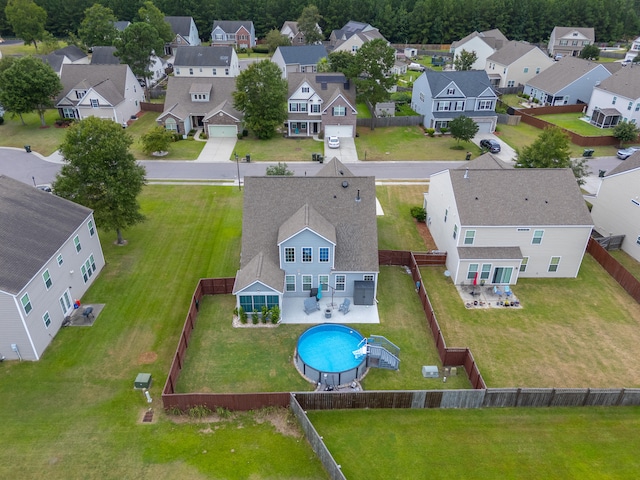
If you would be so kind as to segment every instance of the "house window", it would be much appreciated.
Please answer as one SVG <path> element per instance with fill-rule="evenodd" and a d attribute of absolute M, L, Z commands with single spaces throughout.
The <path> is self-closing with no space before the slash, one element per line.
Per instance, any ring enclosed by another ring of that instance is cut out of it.
<path fill-rule="evenodd" d="M 640 244 L 640 236 L 638 236 L 636 242 L 639 246 Z"/>
<path fill-rule="evenodd" d="M 419 98 L 421 102 L 424 102 L 425 100 L 424 93 L 420 92 L 419 94 Z"/>
<path fill-rule="evenodd" d="M 50 316 L 48 310 L 43 316 L 43 321 L 45 325 L 46 329 L 47 328 L 50 326 L 51 322 Z"/>
<path fill-rule="evenodd" d="M 465 102 L 463 101 L 456 101 L 455 104 L 455 111 L 463 111 L 464 109 Z"/>
<path fill-rule="evenodd" d="M 464 244 L 467 245 L 473 245 L 474 243 L 475 234 L 475 230 L 466 230 L 465 233 Z"/>
<path fill-rule="evenodd" d="M 612 105 L 615 105 L 617 100 L 617 97 L 615 96 L 613 96 L 612 101 Z"/>
<path fill-rule="evenodd" d="M 478 272 L 478 269 L 479 265 L 477 264 L 470 264 L 469 267 L 467 275 L 467 279 L 471 280 L 475 279 Z"/>
<path fill-rule="evenodd" d="M 635 109 L 636 113 L 638 111 L 640 111 L 640 103 L 636 103 Z"/>
<path fill-rule="evenodd" d="M 290 263 L 295 262 L 295 248 L 293 247 L 286 247 L 285 250 L 285 261 L 286 263 Z"/>
<path fill-rule="evenodd" d="M 455 88 L 448 88 L 447 93 L 447 95 L 455 95 Z"/>
<path fill-rule="evenodd" d="M 447 221 L 448 213 L 448 209 L 445 209 L 444 222 L 445 224 Z"/>
<path fill-rule="evenodd" d="M 528 67 L 524 67 L 523 73 L 528 73 L 529 69 Z"/>
<path fill-rule="evenodd" d="M 535 73 L 538 74 L 539 74 L 541 69 L 539 68 L 541 67 L 537 67 Z"/>
<path fill-rule="evenodd" d="M 490 276 L 491 268 L 491 264 L 483 264 L 482 267 L 480 277 L 481 280 L 488 280 Z"/>
<path fill-rule="evenodd" d="M 47 290 L 52 286 L 52 280 L 48 268 L 47 271 L 46 269 L 42 275 L 42 276 L 45 286 Z"/>
<path fill-rule="evenodd" d="M 309 93 L 310 89 L 309 87 L 302 87 L 302 92 L 305 93 Z"/>
<path fill-rule="evenodd" d="M 71 302 L 70 295 L 68 291 L 65 291 L 63 295 L 60 297 L 59 301 L 62 309 L 62 313 L 65 314 L 70 310 L 72 305 Z"/>
<path fill-rule="evenodd" d="M 193 75 L 193 68 L 189 68 L 189 75 Z"/>
<path fill-rule="evenodd" d="M 321 263 L 325 263 L 329 262 L 329 248 L 327 247 L 320 247 L 319 250 L 319 262 Z"/>
<path fill-rule="evenodd" d="M 178 75 L 179 77 L 180 73 L 180 68 L 178 67 L 176 67 L 176 75 Z"/>
<path fill-rule="evenodd" d="M 73 240 L 74 242 L 75 248 L 78 254 L 81 250 L 81 244 L 78 236 L 76 235 Z"/>
<path fill-rule="evenodd" d="M 633 102 L 631 100 L 628 104 L 627 110 L 631 111 L 633 106 Z"/>
<path fill-rule="evenodd" d="M 478 102 L 478 106 L 477 110 L 492 110 L 493 108 L 493 101 L 491 100 L 481 100 Z"/>
<path fill-rule="evenodd" d="M 296 276 L 294 275 L 286 275 L 285 279 L 286 287 L 286 292 L 295 292 L 296 290 Z"/>
<path fill-rule="evenodd" d="M 496 267 L 494 271 L 493 279 L 492 283 L 497 284 L 509 284 L 511 277 L 513 269 L 512 267 Z"/>
<path fill-rule="evenodd" d="M 94 225 L 92 220 L 89 220 L 88 224 L 87 224 L 89 232 L 91 237 L 93 237 L 95 233 Z"/>
<path fill-rule="evenodd" d="M 447 101 L 445 102 L 438 102 L 437 105 L 437 111 L 450 111 L 451 109 L 451 102 Z"/>
<path fill-rule="evenodd" d="M 342 106 L 335 106 L 337 107 L 333 107 L 332 114 L 334 116 L 346 116 L 346 107 Z"/>
<path fill-rule="evenodd" d="M 82 99 L 86 93 L 86 91 L 78 90 L 76 90 L 76 99 Z"/>
<path fill-rule="evenodd" d="M 75 110 L 72 108 L 63 108 L 63 117 L 66 118 L 75 118 Z"/>
<path fill-rule="evenodd" d="M 572 46 L 577 46 L 578 44 L 578 40 L 572 40 Z"/>
<path fill-rule="evenodd" d="M 543 230 L 535 230 L 533 234 L 532 243 L 534 245 L 538 245 L 542 243 L 542 240 L 544 232 Z"/>
<path fill-rule="evenodd" d="M 374 275 L 370 274 L 366 274 L 364 275 L 363 276 L 363 280 L 366 281 L 374 281 Z"/>
<path fill-rule="evenodd" d="M 312 104 L 310 109 L 311 113 L 320 113 L 320 105 L 318 104 Z"/>
<path fill-rule="evenodd" d="M 560 40 L 559 44 L 562 46 L 567 46 L 568 44 L 568 40 Z"/>
<path fill-rule="evenodd" d="M 523 259 L 522 259 L 519 271 L 522 272 L 526 272 L 529 257 L 523 257 Z"/>
<path fill-rule="evenodd" d="M 560 261 L 560 257 L 551 257 L 551 260 L 548 268 L 548 272 L 557 272 Z"/>
<path fill-rule="evenodd" d="M 453 235 L 453 239 L 456 239 L 457 238 L 458 230 L 458 226 L 454 224 Z"/>
<path fill-rule="evenodd" d="M 302 250 L 302 262 L 304 263 L 308 263 L 312 262 L 312 248 L 310 247 L 303 247 Z"/>
<path fill-rule="evenodd" d="M 90 255 L 90 256 L 81 267 L 81 271 L 83 278 L 85 284 L 88 280 L 96 270 L 96 267 L 93 255 Z"/>
<path fill-rule="evenodd" d="M 227 77 L 230 73 L 230 72 L 229 68 L 225 68 L 225 74 Z"/>
<path fill-rule="evenodd" d="M 336 275 L 335 278 L 335 290 L 338 291 L 345 291 L 346 287 L 346 276 L 344 275 Z"/>
<path fill-rule="evenodd" d="M 97 108 L 99 107 L 99 103 L 98 99 L 90 99 L 91 107 L 93 108 Z"/>
<path fill-rule="evenodd" d="M 312 276 L 310 275 L 302 275 L 302 290 L 305 291 L 310 291 L 312 287 Z"/>
<path fill-rule="evenodd" d="M 358 46 L 357 45 L 353 45 L 352 47 L 352 51 L 353 53 L 357 52 L 358 48 Z"/>
<path fill-rule="evenodd" d="M 22 296 L 21 301 L 21 303 L 24 311 L 26 315 L 28 315 L 32 309 L 32 306 L 29 297 L 28 293 L 26 293 Z"/>
<path fill-rule="evenodd" d="M 509 80 L 507 83 L 507 87 L 514 87 L 515 85 L 515 81 L 513 80 Z"/>
<path fill-rule="evenodd" d="M 318 288 L 320 288 L 322 292 L 323 291 L 327 291 L 329 287 L 329 276 L 327 275 L 319 275 L 318 278 Z"/>
<path fill-rule="evenodd" d="M 171 118 L 167 118 L 165 122 L 165 129 L 171 131 L 173 131 L 177 132 L 177 125 L 175 119 Z"/>
<path fill-rule="evenodd" d="M 57 262 L 60 267 L 63 263 L 63 257 L 61 254 L 57 256 Z"/>

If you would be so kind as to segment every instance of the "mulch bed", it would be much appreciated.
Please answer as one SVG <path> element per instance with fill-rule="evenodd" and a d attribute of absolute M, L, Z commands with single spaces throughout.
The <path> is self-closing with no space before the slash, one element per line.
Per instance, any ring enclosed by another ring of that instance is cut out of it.
<path fill-rule="evenodd" d="M 420 234 L 423 239 L 425 246 L 427 250 L 437 250 L 437 246 L 434 241 L 427 226 L 424 222 L 419 222 L 414 219 L 415 224 L 419 234 Z"/>

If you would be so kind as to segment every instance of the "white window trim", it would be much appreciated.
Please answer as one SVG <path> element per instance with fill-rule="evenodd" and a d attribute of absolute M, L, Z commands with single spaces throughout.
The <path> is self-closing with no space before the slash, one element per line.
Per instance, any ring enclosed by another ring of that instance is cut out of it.
<path fill-rule="evenodd" d="M 561 256 L 551 256 L 550 261 L 548 267 L 548 273 L 557 273 L 561 262 Z M 553 260 L 557 258 L 559 260 L 554 265 Z M 555 270 L 551 270 L 551 266 L 555 266 Z"/>
<path fill-rule="evenodd" d="M 51 324 L 51 317 L 48 311 L 46 311 L 43 315 L 42 319 L 46 329 L 48 329 Z M 48 324 L 47 322 L 48 320 Z"/>
<path fill-rule="evenodd" d="M 20 299 L 20 303 L 26 316 L 28 316 L 33 309 L 33 306 L 30 299 L 28 292 L 27 291 Z M 29 305 L 30 307 L 29 311 L 27 313 L 26 306 Z M 26 304 L 24 301 L 25 297 L 27 299 Z"/>
<path fill-rule="evenodd" d="M 285 292 L 287 293 L 291 293 L 296 292 L 297 287 L 296 276 L 294 275 L 286 275 L 285 278 Z M 293 289 L 291 290 L 288 289 L 288 285 L 292 285 L 286 280 L 293 278 L 293 283 L 292 281 Z"/>
<path fill-rule="evenodd" d="M 46 270 L 42 273 L 42 277 L 46 290 L 49 290 L 53 284 L 53 282 L 51 276 L 51 275 L 48 269 L 44 269 Z M 50 283 L 51 284 L 47 285 L 47 279 L 44 275 L 48 276 L 48 279 Z"/>
<path fill-rule="evenodd" d="M 283 251 L 284 259 L 284 263 L 295 263 L 296 259 L 295 251 L 295 247 L 284 247 L 284 253 Z M 293 253 L 293 260 L 287 260 L 287 250 L 291 250 Z"/>
<path fill-rule="evenodd" d="M 311 247 L 301 247 L 301 262 L 304 263 L 313 263 L 313 248 Z M 309 260 L 305 260 L 305 250 L 308 250 L 310 254 L 311 258 Z"/>
<path fill-rule="evenodd" d="M 534 245 L 541 245 L 543 241 L 544 235 L 544 230 L 534 230 L 532 237 L 531 244 Z M 537 238 L 536 235 L 537 232 L 542 232 L 542 235 L 540 235 L 540 241 L 536 243 L 534 243 L 534 240 Z"/>
<path fill-rule="evenodd" d="M 313 287 L 313 275 L 303 274 L 302 277 L 302 291 L 310 291 Z M 309 286 L 309 289 L 305 289 L 306 284 L 310 285 Z M 304 281 L 308 279 L 308 282 Z"/>
<path fill-rule="evenodd" d="M 330 261 L 330 251 L 329 247 L 319 247 L 318 250 L 318 262 L 321 263 L 329 263 Z M 327 259 L 322 261 L 321 252 L 324 249 L 328 250 L 327 251 Z"/>
<path fill-rule="evenodd" d="M 475 241 L 475 237 L 476 231 L 474 230 L 466 230 L 464 239 L 463 244 L 466 245 L 473 245 Z M 470 239 L 471 241 L 469 242 L 466 241 Z M 468 235 L 471 234 L 471 236 Z"/>
<path fill-rule="evenodd" d="M 342 274 L 340 274 L 335 276 L 334 283 L 335 287 L 334 287 L 336 291 L 346 291 L 346 275 Z M 342 278 L 342 282 L 337 281 Z M 343 287 L 339 289 L 339 285 Z"/>

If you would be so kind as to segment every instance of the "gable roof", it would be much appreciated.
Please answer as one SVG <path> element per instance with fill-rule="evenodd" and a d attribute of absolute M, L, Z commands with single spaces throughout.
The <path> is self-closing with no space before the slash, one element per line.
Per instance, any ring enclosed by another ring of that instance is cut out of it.
<path fill-rule="evenodd" d="M 193 20 L 191 16 L 165 16 L 164 19 L 171 27 L 172 31 L 174 35 L 178 34 L 185 38 L 189 38 L 190 32 L 191 24 Z"/>
<path fill-rule="evenodd" d="M 570 169 L 517 168 L 497 170 L 493 168 L 488 170 L 478 169 L 454 169 L 449 172 L 461 224 L 466 226 L 473 225 L 485 226 L 504 225 L 520 226 L 525 225 L 592 225 L 593 223 L 573 173 Z"/>
<path fill-rule="evenodd" d="M 562 58 L 527 82 L 528 85 L 546 92 L 553 93 L 557 92 L 596 68 L 604 68 L 601 64 L 576 57 L 571 56 L 567 56 Z"/>
<path fill-rule="evenodd" d="M 112 105 L 117 105 L 124 100 L 126 91 L 127 72 L 129 68 L 127 64 L 111 65 L 64 64 L 62 69 L 61 76 L 61 81 L 63 85 L 63 89 L 55 103 L 60 103 L 73 89 L 77 88 L 86 89 L 93 88 L 107 101 Z M 79 100 L 74 97 L 70 99 L 65 99 L 76 105 Z"/>
<path fill-rule="evenodd" d="M 466 36 L 460 40 L 452 42 L 451 47 L 455 49 L 459 46 L 463 45 L 474 38 L 478 37 L 494 50 L 500 49 L 500 48 L 509 41 L 499 29 L 493 29 L 483 32 L 479 32 L 475 31 Z"/>
<path fill-rule="evenodd" d="M 509 65 L 537 48 L 537 47 L 526 42 L 513 40 L 508 42 L 501 48 L 488 57 L 486 61 L 490 61 L 504 65 Z M 545 57 L 547 56 L 541 51 Z"/>
<path fill-rule="evenodd" d="M 288 97 L 289 99 L 304 82 L 308 83 L 322 100 L 324 107 L 341 94 L 354 110 L 355 108 L 355 87 L 351 85 L 347 78 L 341 73 L 302 73 L 296 72 L 294 73 L 289 73 L 287 78 L 288 86 Z M 321 88 L 326 85 L 326 89 Z"/>
<path fill-rule="evenodd" d="M 278 237 L 281 226 L 298 214 L 303 206 L 307 205 L 314 210 L 335 229 L 335 269 L 345 271 L 378 271 L 378 250 L 375 190 L 375 177 L 350 176 L 346 179 L 332 174 L 323 168 L 316 176 L 279 176 L 245 177 L 242 243 L 241 268 L 245 268 L 253 258 L 261 252 L 272 263 L 279 266 Z M 337 169 L 347 171 L 346 167 L 338 162 Z"/>
<path fill-rule="evenodd" d="M 218 27 L 222 29 L 226 33 L 233 33 L 238 31 L 242 27 L 246 28 L 248 32 L 252 32 L 253 21 L 240 21 L 220 20 L 216 20 L 213 24 L 213 31 Z"/>
<path fill-rule="evenodd" d="M 334 244 L 336 243 L 336 233 L 335 226 L 326 220 L 317 210 L 305 203 L 303 206 L 281 225 L 278 231 L 278 238 L 277 243 L 278 245 L 305 229 L 308 228 L 317 233 Z"/>
<path fill-rule="evenodd" d="M 457 169 L 511 169 L 515 167 L 506 163 L 501 160 L 493 154 L 489 152 L 487 152 L 470 161 L 464 163 Z"/>
<path fill-rule="evenodd" d="M 553 31 L 555 32 L 555 38 L 558 39 L 563 37 L 569 34 L 574 31 L 578 32 L 588 39 L 595 40 L 595 33 L 594 28 L 588 27 L 564 27 L 556 26 Z"/>
<path fill-rule="evenodd" d="M 246 266 L 238 271 L 235 280 L 233 288 L 233 293 L 243 289 L 256 282 L 259 282 L 281 293 L 284 285 L 284 271 L 280 269 L 278 264 L 274 263 L 272 258 L 268 257 L 261 251 L 248 262 Z"/>
<path fill-rule="evenodd" d="M 36 57 L 39 58 L 45 63 L 49 65 L 57 74 L 60 74 L 64 60 L 64 55 L 58 55 L 54 53 L 51 53 L 47 55 L 40 55 Z"/>
<path fill-rule="evenodd" d="M 634 100 L 640 98 L 640 68 L 632 66 L 621 68 L 615 73 L 601 82 L 597 87 L 602 90 Z"/>
<path fill-rule="evenodd" d="M 176 47 L 175 52 L 174 67 L 197 66 L 217 67 L 218 66 L 223 67 L 230 66 L 233 53 L 233 48 L 229 46 L 218 46 L 214 47 L 206 46 L 185 46 L 183 47 Z"/>
<path fill-rule="evenodd" d="M 285 64 L 289 65 L 293 65 L 297 64 L 302 65 L 316 65 L 320 59 L 327 57 L 327 49 L 322 45 L 305 45 L 303 46 L 280 46 L 278 48 L 284 60 Z"/>
<path fill-rule="evenodd" d="M 170 76 L 168 80 L 164 111 L 157 119 L 161 119 L 170 113 L 183 121 L 188 115 L 199 115 L 206 116 L 217 111 L 222 111 L 235 118 L 242 119 L 242 114 L 233 107 L 232 93 L 235 89 L 235 78 L 231 77 L 194 78 L 188 77 L 178 77 Z M 192 102 L 191 97 L 191 92 L 198 93 L 210 92 L 210 101 Z"/>
<path fill-rule="evenodd" d="M 114 23 L 114 27 L 119 31 L 123 31 L 132 23 L 128 21 L 117 21 L 115 22 Z"/>
<path fill-rule="evenodd" d="M 289 28 L 294 36 L 298 34 L 299 30 L 297 21 L 285 21 L 282 26 L 281 31 L 285 29 L 285 27 L 289 27 Z"/>
<path fill-rule="evenodd" d="M 115 56 L 116 47 L 112 46 L 95 46 L 93 50 L 91 58 L 91 65 L 101 65 L 116 64 L 120 64 L 120 59 Z"/>
<path fill-rule="evenodd" d="M 640 150 L 631 155 L 624 161 L 619 163 L 616 167 L 606 174 L 605 178 L 610 176 L 619 174 L 638 169 L 640 168 Z"/>
<path fill-rule="evenodd" d="M 70 59 L 73 63 L 74 62 L 87 57 L 88 56 L 83 50 L 78 47 L 74 45 L 69 45 L 63 48 L 58 49 L 53 52 L 57 55 L 63 55 Z"/>
<path fill-rule="evenodd" d="M 0 216 L 2 220 L 2 227 L 0 231 L 0 290 L 13 294 L 19 293 L 90 215 L 92 210 L 52 194 L 44 192 L 4 175 L 0 175 Z"/>
<path fill-rule="evenodd" d="M 456 71 L 438 72 L 428 69 L 421 75 L 425 75 L 426 79 L 429 84 L 431 91 L 434 96 L 438 94 L 448 86 L 452 81 L 461 89 L 463 94 L 467 97 L 478 97 L 487 89 L 493 90 L 488 74 L 483 70 Z"/>

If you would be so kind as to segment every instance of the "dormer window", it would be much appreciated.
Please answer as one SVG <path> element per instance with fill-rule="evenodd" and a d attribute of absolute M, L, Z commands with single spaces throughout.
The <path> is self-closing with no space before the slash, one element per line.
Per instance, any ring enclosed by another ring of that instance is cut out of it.
<path fill-rule="evenodd" d="M 76 90 L 76 98 L 78 99 L 82 99 L 86 93 L 86 90 Z"/>
<path fill-rule="evenodd" d="M 205 93 L 192 93 L 191 96 L 192 101 L 197 102 L 205 102 L 209 101 L 209 94 Z"/>
<path fill-rule="evenodd" d="M 92 109 L 93 108 L 97 108 L 99 107 L 99 103 L 98 99 L 91 99 L 90 101 Z"/>
<path fill-rule="evenodd" d="M 447 93 L 447 95 L 455 95 L 455 88 L 448 88 Z"/>
<path fill-rule="evenodd" d="M 304 93 L 308 93 L 310 92 L 310 88 L 308 87 L 302 87 L 302 92 Z"/>

